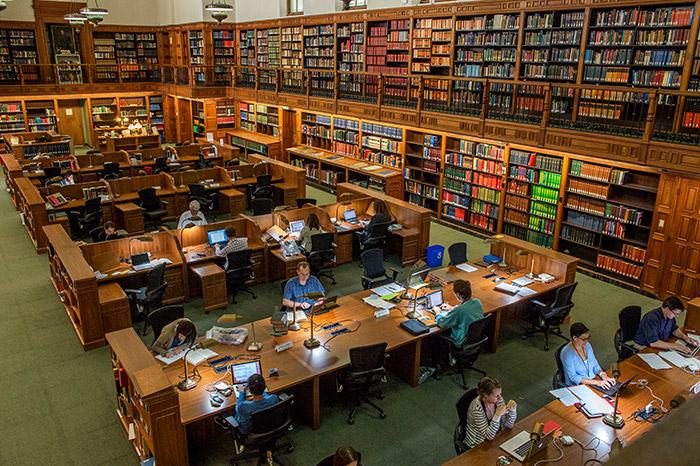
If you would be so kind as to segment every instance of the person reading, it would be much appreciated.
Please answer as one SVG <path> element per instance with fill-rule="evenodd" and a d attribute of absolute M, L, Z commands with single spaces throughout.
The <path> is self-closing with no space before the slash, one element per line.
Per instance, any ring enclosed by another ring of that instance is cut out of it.
<path fill-rule="evenodd" d="M 236 229 L 232 226 L 227 226 L 224 231 L 228 240 L 227 244 L 223 247 L 219 244 L 215 244 L 215 252 L 217 256 L 226 258 L 224 265 L 224 269 L 228 269 L 228 253 L 236 252 L 248 249 L 248 238 L 244 237 L 236 237 Z"/>
<path fill-rule="evenodd" d="M 320 225 L 319 220 L 316 214 L 310 213 L 307 218 L 305 226 L 300 230 L 298 242 L 300 246 L 306 254 L 310 253 L 312 250 L 312 243 L 311 236 L 317 234 L 324 233 Z"/>
<path fill-rule="evenodd" d="M 636 334 L 634 338 L 634 342 L 643 346 L 648 346 L 659 349 L 675 350 L 686 353 L 690 353 L 692 348 L 697 346 L 697 342 L 683 333 L 679 328 L 675 319 L 684 309 L 682 301 L 676 297 L 670 297 L 663 301 L 662 306 L 646 313 L 641 320 Z M 672 335 L 685 342 L 686 344 L 666 342 Z"/>
<path fill-rule="evenodd" d="M 502 390 L 500 382 L 494 378 L 487 376 L 481 379 L 477 386 L 477 397 L 470 403 L 467 414 L 467 422 L 464 442 L 471 448 L 481 443 L 485 440 L 492 440 L 501 430 L 513 428 L 517 415 L 517 403 L 511 399 L 506 405 L 502 396 Z"/>
<path fill-rule="evenodd" d="M 295 307 L 295 300 L 297 308 L 304 309 L 310 308 L 314 304 L 314 299 L 302 298 L 303 295 L 313 292 L 318 292 L 325 294 L 324 288 L 318 279 L 310 274 L 310 264 L 304 260 L 298 263 L 296 268 L 297 276 L 287 281 L 285 287 L 282 305 L 291 310 Z"/>
<path fill-rule="evenodd" d="M 192 321 L 186 318 L 180 318 L 163 327 L 158 337 L 152 346 L 151 350 L 156 353 L 170 357 L 177 355 L 194 344 L 197 338 L 197 331 L 195 326 Z"/>
<path fill-rule="evenodd" d="M 583 384 L 588 385 L 594 385 L 607 389 L 615 385 L 615 379 L 610 377 L 604 372 L 596 359 L 591 345 L 589 341 L 590 334 L 588 329 L 583 323 L 577 322 L 571 325 L 570 330 L 572 341 L 562 349 L 560 356 L 564 371 L 564 377 L 566 386 L 571 386 Z"/>
<path fill-rule="evenodd" d="M 196 200 L 192 200 L 189 204 L 189 209 L 182 214 L 179 219 L 177 228 L 181 229 L 188 225 L 192 223 L 196 226 L 205 225 L 208 223 L 204 215 L 200 210 L 200 203 Z"/>
<path fill-rule="evenodd" d="M 65 174 L 63 178 L 59 183 L 62 186 L 66 186 L 75 184 L 74 175 L 74 173 L 70 170 L 68 170 Z"/>
<path fill-rule="evenodd" d="M 108 221 L 103 224 L 103 228 L 98 235 L 98 239 L 100 242 L 103 241 L 127 237 L 128 233 L 124 230 L 116 230 L 112 221 Z"/>
<path fill-rule="evenodd" d="M 279 400 L 278 396 L 274 394 L 265 393 L 266 384 L 262 375 L 258 374 L 254 374 L 249 377 L 246 385 L 252 396 L 252 400 L 246 400 L 246 387 L 243 385 L 238 386 L 238 396 L 236 404 L 236 413 L 239 424 L 238 430 L 242 435 L 247 435 L 252 427 L 252 414 L 260 410 L 267 408 L 276 404 Z"/>

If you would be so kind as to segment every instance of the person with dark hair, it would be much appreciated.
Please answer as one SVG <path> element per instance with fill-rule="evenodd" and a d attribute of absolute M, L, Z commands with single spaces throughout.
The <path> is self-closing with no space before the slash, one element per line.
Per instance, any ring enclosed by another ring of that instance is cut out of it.
<path fill-rule="evenodd" d="M 215 245 L 215 252 L 217 256 L 226 258 L 224 265 L 224 269 L 227 269 L 228 265 L 228 254 L 234 252 L 242 251 L 248 249 L 248 237 L 236 237 L 236 229 L 232 226 L 225 227 L 225 233 L 228 240 L 227 244 L 222 248 L 219 243 Z"/>
<path fill-rule="evenodd" d="M 121 238 L 128 236 L 127 232 L 123 230 L 116 230 L 113 221 L 106 221 L 103 225 L 103 230 L 99 232 L 98 237 L 98 241 L 103 241 Z"/>
<path fill-rule="evenodd" d="M 693 339 L 685 335 L 679 328 L 675 319 L 684 309 L 682 301 L 676 297 L 670 297 L 663 301 L 662 306 L 647 313 L 642 317 L 636 334 L 633 341 L 639 345 L 662 349 L 674 350 L 686 353 L 690 352 L 692 347 L 697 346 L 697 342 Z M 687 344 L 666 342 L 672 335 L 686 343 Z"/>
<path fill-rule="evenodd" d="M 307 254 L 312 251 L 312 245 L 311 236 L 317 234 L 324 233 L 320 225 L 319 220 L 316 214 L 310 213 L 307 218 L 305 225 L 300 232 L 298 242 L 303 250 Z"/>
<path fill-rule="evenodd" d="M 375 224 L 388 223 L 392 221 L 392 217 L 388 207 L 384 201 L 380 199 L 375 199 L 373 206 L 375 212 L 370 221 L 365 226 L 362 232 L 363 239 L 368 238 L 371 232 L 372 228 Z"/>
<path fill-rule="evenodd" d="M 591 344 L 589 342 L 590 333 L 588 328 L 583 323 L 577 322 L 571 325 L 570 329 L 570 333 L 572 341 L 562 349 L 560 356 L 564 371 L 564 377 L 566 386 L 570 386 L 583 384 L 588 385 L 595 385 L 605 389 L 612 387 L 616 383 L 614 378 L 609 377 L 602 369 L 595 357 Z"/>
<path fill-rule="evenodd" d="M 325 295 L 325 289 L 317 278 L 310 274 L 310 264 L 304 260 L 298 263 L 296 268 L 297 276 L 288 280 L 285 286 L 283 296 L 283 305 L 291 310 L 294 306 L 296 301 L 296 306 L 301 309 L 309 309 L 312 305 L 314 300 L 306 298 L 300 298 L 304 295 L 313 292 L 319 292 Z"/>
<path fill-rule="evenodd" d="M 195 326 L 192 321 L 186 318 L 180 318 L 163 327 L 157 339 L 153 344 L 151 350 L 159 354 L 169 357 L 176 355 L 185 350 L 194 344 L 197 338 L 197 331 Z"/>
<path fill-rule="evenodd" d="M 456 345 L 459 346 L 465 341 L 469 325 L 484 316 L 483 306 L 479 299 L 472 297 L 470 281 L 456 280 L 453 285 L 453 290 L 459 304 L 454 307 L 445 302 L 441 307 L 441 312 L 436 313 L 435 320 L 438 327 L 443 328 L 451 328 L 450 336 Z"/>
<path fill-rule="evenodd" d="M 352 447 L 348 445 L 345 445 L 338 448 L 333 457 L 333 466 L 359 466 L 361 458 L 361 454 Z"/>
<path fill-rule="evenodd" d="M 66 186 L 75 184 L 74 175 L 74 174 L 72 170 L 68 170 L 65 174 L 63 178 L 59 183 L 62 186 Z"/>
<path fill-rule="evenodd" d="M 506 405 L 502 396 L 502 391 L 500 382 L 494 378 L 485 375 L 477 385 L 477 396 L 470 404 L 467 414 L 467 422 L 464 441 L 471 448 L 486 440 L 492 440 L 499 431 L 513 427 L 517 416 L 517 403 L 511 399 Z"/>
<path fill-rule="evenodd" d="M 266 384 L 262 375 L 258 374 L 254 374 L 249 377 L 246 385 L 252 396 L 252 400 L 246 400 L 246 387 L 242 385 L 238 386 L 238 396 L 236 404 L 236 412 L 239 425 L 238 429 L 241 434 L 247 435 L 252 427 L 252 414 L 257 411 L 267 408 L 276 404 L 279 400 L 278 395 L 266 393 Z"/>

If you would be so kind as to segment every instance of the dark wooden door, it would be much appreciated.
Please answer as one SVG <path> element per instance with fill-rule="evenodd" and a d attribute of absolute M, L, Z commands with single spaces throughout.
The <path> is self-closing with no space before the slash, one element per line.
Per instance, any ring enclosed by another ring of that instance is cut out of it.
<path fill-rule="evenodd" d="M 69 135 L 73 140 L 74 146 L 81 146 L 85 145 L 85 131 L 84 116 L 85 100 L 58 100 L 58 129 L 60 133 Z"/>

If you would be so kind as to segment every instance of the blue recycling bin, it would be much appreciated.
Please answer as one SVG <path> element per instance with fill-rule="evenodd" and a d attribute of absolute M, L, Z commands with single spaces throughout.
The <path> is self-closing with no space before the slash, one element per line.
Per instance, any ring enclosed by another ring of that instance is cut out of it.
<path fill-rule="evenodd" d="M 445 249 L 442 245 L 433 245 L 428 247 L 427 248 L 427 265 L 432 268 L 442 266 Z"/>

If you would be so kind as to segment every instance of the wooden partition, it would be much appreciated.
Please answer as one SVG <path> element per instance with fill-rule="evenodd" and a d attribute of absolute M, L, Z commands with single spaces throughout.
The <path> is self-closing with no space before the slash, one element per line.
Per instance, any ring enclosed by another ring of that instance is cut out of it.
<path fill-rule="evenodd" d="M 69 170 L 76 171 L 75 169 L 77 162 L 73 155 L 63 155 L 65 156 L 51 157 L 42 157 L 35 159 L 27 160 L 23 159 L 19 159 L 18 162 L 23 172 L 23 176 L 27 177 L 36 185 L 40 185 L 42 180 L 45 176 L 44 169 L 58 165 L 64 165 L 60 172 L 62 176 Z M 79 179 L 79 174 L 75 177 Z M 69 162 L 70 166 L 67 165 Z"/>
<path fill-rule="evenodd" d="M 97 181 L 99 176 L 98 172 L 103 172 L 105 163 L 118 163 L 121 171 L 126 175 L 131 175 L 131 164 L 127 152 L 123 151 L 116 152 L 107 152 L 99 154 L 88 154 L 75 156 L 77 161 L 78 171 L 82 181 Z"/>
<path fill-rule="evenodd" d="M 223 166 L 223 155 L 214 144 L 200 142 L 184 146 L 175 146 L 174 149 L 180 163 L 184 165 L 193 163 L 199 160 L 198 154 L 202 154 L 207 161 L 214 164 Z"/>
<path fill-rule="evenodd" d="M 269 157 L 273 159 L 278 159 L 282 156 L 281 151 L 281 142 L 278 138 L 237 128 L 236 130 L 226 131 L 226 137 L 225 142 L 233 146 L 237 146 L 241 151 L 244 158 L 249 158 L 250 156 L 265 153 Z"/>
<path fill-rule="evenodd" d="M 18 204 L 23 225 L 37 253 L 45 253 L 47 244 L 42 228 L 49 223 L 45 201 L 41 196 L 36 186 L 27 178 L 22 177 L 15 179 L 17 194 Z"/>
<path fill-rule="evenodd" d="M 253 165 L 263 162 L 269 165 L 268 173 L 273 175 L 273 180 L 280 177 L 283 181 L 280 183 L 275 183 L 275 199 L 276 204 L 282 204 L 292 206 L 296 206 L 296 198 L 306 198 L 306 172 L 303 168 L 295 167 L 283 162 L 258 154 L 248 154 L 248 164 Z"/>
<path fill-rule="evenodd" d="M 117 137 L 106 136 L 106 148 L 107 152 L 114 152 L 120 150 L 136 150 L 142 145 L 155 145 L 160 148 L 161 142 L 161 138 L 159 134 L 154 135 L 141 135 Z"/>
<path fill-rule="evenodd" d="M 169 214 L 164 218 L 167 220 L 175 218 L 177 215 L 175 201 L 176 188 L 172 177 L 166 173 L 161 173 L 154 175 L 127 177 L 108 181 L 110 191 L 109 193 L 117 204 L 131 202 L 139 202 L 138 190 L 152 187 L 156 189 L 156 194 L 160 200 L 167 203 L 166 208 Z"/>
<path fill-rule="evenodd" d="M 0 160 L 2 164 L 6 188 L 7 188 L 16 209 L 20 208 L 17 188 L 15 180 L 23 176 L 23 170 L 18 160 L 10 153 L 0 154 Z"/>
<path fill-rule="evenodd" d="M 73 144 L 72 139 L 68 136 L 56 134 L 53 130 L 46 132 L 26 132 L 10 133 L 3 136 L 6 148 L 10 150 L 17 159 L 30 159 L 41 153 L 54 157 L 73 153 Z M 38 139 L 45 139 L 45 142 L 37 142 Z"/>
<path fill-rule="evenodd" d="M 226 165 L 229 161 L 234 160 L 239 160 L 241 157 L 241 151 L 239 147 L 233 146 L 225 143 L 208 141 L 204 138 L 198 138 L 197 140 L 198 144 L 206 146 L 212 146 L 217 148 L 218 155 L 222 157 L 222 165 Z"/>
<path fill-rule="evenodd" d="M 84 208 L 86 196 L 101 195 L 102 199 L 101 204 L 101 209 L 103 214 L 102 223 L 113 220 L 114 215 L 113 210 L 113 199 L 109 193 L 108 186 L 104 180 L 99 181 L 85 182 L 64 186 L 53 186 L 45 188 L 39 188 L 40 193 L 45 200 L 48 195 L 59 193 L 65 197 L 69 202 L 48 211 L 54 210 L 57 213 Z"/>
<path fill-rule="evenodd" d="M 208 194 L 215 193 L 228 190 L 232 188 L 232 184 L 229 173 L 221 167 L 218 166 L 213 168 L 198 170 L 191 169 L 186 171 L 181 171 L 170 173 L 177 191 L 176 200 L 176 212 L 181 213 L 185 211 L 188 207 L 189 201 L 189 184 L 202 184 L 205 188 Z M 222 203 L 222 196 L 219 196 L 219 205 L 221 212 L 230 212 L 230 205 L 225 202 Z"/>

